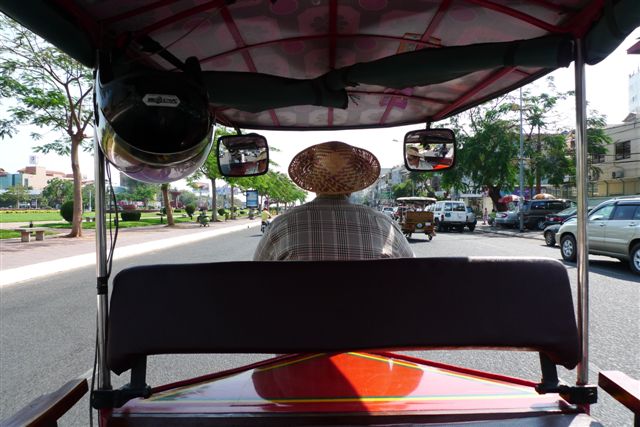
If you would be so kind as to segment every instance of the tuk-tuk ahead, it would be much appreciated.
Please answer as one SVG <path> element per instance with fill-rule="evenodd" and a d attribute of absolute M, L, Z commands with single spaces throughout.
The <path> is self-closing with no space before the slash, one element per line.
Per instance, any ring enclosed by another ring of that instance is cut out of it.
<path fill-rule="evenodd" d="M 413 197 L 399 197 L 396 200 L 399 205 L 397 213 L 399 215 L 398 220 L 403 233 L 407 237 L 411 237 L 412 233 L 416 232 L 423 233 L 431 240 L 435 236 L 433 212 L 427 210 L 427 207 L 437 201 L 435 198 L 415 196 Z"/>

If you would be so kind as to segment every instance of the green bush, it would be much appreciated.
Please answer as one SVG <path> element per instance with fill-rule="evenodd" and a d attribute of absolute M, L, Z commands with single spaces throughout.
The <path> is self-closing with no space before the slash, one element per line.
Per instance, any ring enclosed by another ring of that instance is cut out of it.
<path fill-rule="evenodd" d="M 63 218 L 66 221 L 71 223 L 73 220 L 73 216 L 74 202 L 72 201 L 68 201 L 63 203 L 60 209 L 60 214 Z"/>
<path fill-rule="evenodd" d="M 189 217 L 193 217 L 192 216 L 195 211 L 195 205 L 191 204 L 189 204 L 185 206 L 185 211 L 188 216 L 189 214 Z"/>
<path fill-rule="evenodd" d="M 137 211 L 125 211 L 121 212 L 121 219 L 124 221 L 139 221 L 141 217 L 141 212 Z"/>
<path fill-rule="evenodd" d="M 180 213 L 183 211 L 180 209 L 174 209 L 174 212 L 176 213 Z"/>
<path fill-rule="evenodd" d="M 220 216 L 224 216 L 226 212 L 224 208 L 221 208 L 217 210 L 217 211 Z"/>
<path fill-rule="evenodd" d="M 239 213 L 241 215 L 245 215 L 246 213 L 246 211 L 244 210 L 240 210 Z"/>
<path fill-rule="evenodd" d="M 166 208 L 164 207 L 162 207 L 160 211 L 160 212 L 162 215 L 166 215 Z"/>

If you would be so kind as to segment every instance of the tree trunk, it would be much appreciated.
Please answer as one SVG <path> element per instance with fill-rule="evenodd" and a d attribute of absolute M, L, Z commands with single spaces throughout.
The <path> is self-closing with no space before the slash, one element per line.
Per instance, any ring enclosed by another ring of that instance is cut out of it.
<path fill-rule="evenodd" d="M 217 199 L 216 182 L 216 178 L 211 178 L 212 190 L 212 221 L 214 222 L 218 221 L 217 214 L 218 216 L 217 209 Z"/>
<path fill-rule="evenodd" d="M 167 222 L 168 226 L 174 226 L 175 224 L 173 216 L 172 208 L 170 203 L 169 194 L 169 185 L 170 184 L 166 183 L 161 185 L 162 192 L 164 205 L 167 218 Z"/>
<path fill-rule="evenodd" d="M 498 201 L 500 198 L 500 187 L 492 186 L 488 186 L 488 190 L 489 196 L 491 199 L 493 203 L 493 209 L 497 210 Z"/>
<path fill-rule="evenodd" d="M 79 137 L 75 135 L 71 137 L 71 157 L 73 180 L 73 191 L 74 195 L 73 200 L 74 204 L 72 226 L 71 231 L 68 235 L 68 237 L 82 237 L 82 215 L 83 211 L 82 190 L 82 180 L 79 162 L 79 156 L 78 154 L 79 146 L 82 140 L 82 136 Z"/>
<path fill-rule="evenodd" d="M 539 194 L 541 190 L 541 175 L 540 166 L 538 163 L 536 166 L 535 181 L 536 179 L 535 183 L 536 189 L 535 194 Z M 538 130 L 536 149 L 537 153 L 540 154 L 541 152 L 542 145 L 540 137 L 540 133 Z M 534 194 L 531 194 L 529 198 L 533 199 Z"/>
<path fill-rule="evenodd" d="M 234 187 L 232 184 L 230 187 L 230 192 L 231 204 L 230 202 L 231 208 L 231 219 L 235 219 L 234 199 Z"/>

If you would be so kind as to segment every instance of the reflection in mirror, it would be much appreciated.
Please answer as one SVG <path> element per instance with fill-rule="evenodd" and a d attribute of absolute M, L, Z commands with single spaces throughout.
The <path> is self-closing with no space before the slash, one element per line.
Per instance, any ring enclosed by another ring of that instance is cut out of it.
<path fill-rule="evenodd" d="M 408 170 L 421 172 L 428 171 L 439 171 L 451 168 L 454 164 L 456 143 L 453 131 L 449 129 L 422 129 L 408 132 L 405 136 L 404 143 L 404 153 L 405 165 Z"/>
<path fill-rule="evenodd" d="M 254 133 L 243 135 L 231 135 L 223 136 L 218 139 L 217 150 L 218 167 L 221 174 L 228 177 L 241 177 L 256 176 L 264 174 L 268 171 L 269 155 L 268 146 L 266 138 Z"/>

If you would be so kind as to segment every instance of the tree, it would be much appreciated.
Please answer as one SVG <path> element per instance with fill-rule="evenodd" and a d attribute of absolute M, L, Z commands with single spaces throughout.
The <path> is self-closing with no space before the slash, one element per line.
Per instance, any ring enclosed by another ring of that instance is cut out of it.
<path fill-rule="evenodd" d="M 179 197 L 182 204 L 186 206 L 190 204 L 195 205 L 197 204 L 198 197 L 192 192 L 188 190 L 183 190 L 182 192 L 181 190 Z"/>
<path fill-rule="evenodd" d="M 225 178 L 219 173 L 217 154 L 215 148 L 219 137 L 227 135 L 235 135 L 237 132 L 222 126 L 218 126 L 215 131 L 214 140 L 214 145 L 205 161 L 198 171 L 188 178 L 188 182 L 193 183 L 204 176 L 211 181 L 212 195 L 212 221 L 218 221 L 217 216 L 217 203 L 216 199 L 217 193 L 216 180 Z"/>
<path fill-rule="evenodd" d="M 49 205 L 52 206 L 60 205 L 66 201 L 73 200 L 73 184 L 71 181 L 53 177 L 42 191 L 42 195 Z"/>
<path fill-rule="evenodd" d="M 73 193 L 74 207 L 72 227 L 68 237 L 78 237 L 82 235 L 82 180 L 79 161 L 79 149 L 88 137 L 86 131 L 92 119 L 92 106 L 91 102 L 92 82 L 92 71 L 85 67 L 7 17 L 0 14 L 0 97 L 11 99 L 10 118 L 0 120 L 0 138 L 11 137 L 17 130 L 17 126 L 24 124 L 32 125 L 52 131 L 60 136 L 58 140 L 36 147 L 36 151 L 45 153 L 54 152 L 60 155 L 70 155 L 73 175 Z M 32 132 L 32 138 L 36 140 L 41 138 L 40 134 Z M 92 144 L 88 144 L 83 148 L 90 150 Z"/>
<path fill-rule="evenodd" d="M 399 197 L 406 197 L 413 195 L 414 186 L 413 188 L 414 183 L 410 180 L 406 180 L 392 187 L 393 196 L 396 200 Z"/>
<path fill-rule="evenodd" d="M 523 96 L 523 119 L 529 129 L 525 129 L 525 157 L 529 159 L 528 169 L 526 173 L 530 188 L 535 187 L 535 192 L 540 193 L 542 180 L 546 179 L 551 185 L 558 186 L 564 184 L 566 175 L 573 176 L 575 168 L 575 157 L 569 148 L 567 136 L 571 133 L 567 130 L 559 131 L 562 127 L 556 120 L 559 115 L 556 108 L 559 102 L 575 95 L 573 91 L 563 92 L 558 92 L 555 87 L 553 77 L 547 77 L 547 90 L 543 94 L 535 95 L 525 92 Z M 604 131 L 606 124 L 606 118 L 593 109 L 589 114 L 587 120 L 587 150 L 590 155 L 606 153 L 606 145 L 612 141 Z M 589 164 L 589 175 L 593 177 L 598 176 L 601 171 L 598 167 Z"/>
<path fill-rule="evenodd" d="M 474 108 L 468 112 L 470 119 L 470 128 L 468 132 L 454 119 L 453 123 L 459 144 L 456 153 L 456 167 L 443 172 L 442 183 L 443 187 L 467 191 L 485 187 L 495 207 L 500 196 L 500 191 L 504 188 L 513 188 L 517 175 L 518 133 L 512 121 L 506 119 L 510 110 L 510 105 L 497 103 Z M 478 188 L 468 188 L 472 185 Z"/>
<path fill-rule="evenodd" d="M 270 171 L 266 174 L 255 178 L 257 182 L 252 183 L 252 188 L 262 189 L 264 195 L 267 195 L 272 203 L 284 203 L 286 205 L 297 201 L 302 202 L 306 199 L 307 193 L 295 185 L 284 173 Z"/>
<path fill-rule="evenodd" d="M 3 202 L 14 205 L 17 210 L 20 206 L 20 203 L 25 200 L 29 197 L 29 190 L 27 186 L 21 185 L 9 186 L 6 191 L 3 195 Z"/>
<path fill-rule="evenodd" d="M 607 151 L 606 145 L 612 143 L 611 137 L 605 133 L 606 123 L 606 117 L 600 114 L 596 110 L 591 110 L 587 120 L 587 150 L 590 156 L 597 155 L 605 155 Z M 603 171 L 598 167 L 593 165 L 591 161 L 589 163 L 589 176 L 594 177 L 598 177 Z"/>
<path fill-rule="evenodd" d="M 545 139 L 545 155 L 540 164 L 545 173 L 548 183 L 557 187 L 562 185 L 565 181 L 565 176 L 568 175 L 572 176 L 575 175 L 574 168 L 574 162 L 568 154 L 567 147 L 567 140 L 565 134 L 558 134 L 554 135 L 548 135 Z M 529 173 L 529 187 L 533 188 L 535 176 Z"/>
<path fill-rule="evenodd" d="M 156 184 L 150 184 L 141 182 L 137 182 L 134 186 L 133 190 L 130 195 L 133 200 L 138 201 L 142 201 L 146 208 L 150 200 L 156 200 L 156 197 L 160 190 L 160 186 Z"/>
<path fill-rule="evenodd" d="M 82 198 L 85 203 L 86 204 L 88 209 L 90 210 L 95 208 L 95 188 L 94 184 L 86 184 L 82 189 Z"/>
<path fill-rule="evenodd" d="M 557 130 L 559 126 L 555 120 L 557 116 L 555 109 L 558 103 L 572 94 L 571 92 L 557 92 L 553 77 L 546 78 L 547 88 L 543 94 L 533 95 L 527 91 L 523 93 L 522 100 L 523 127 L 529 127 L 523 130 L 525 142 L 525 157 L 529 159 L 529 170 L 535 182 L 535 192 L 540 193 L 542 180 L 547 174 L 556 172 L 559 166 L 551 164 L 548 160 L 549 151 L 554 151 L 556 155 L 563 149 L 562 144 L 558 144 L 559 140 Z M 518 106 L 512 110 L 520 110 Z"/>

